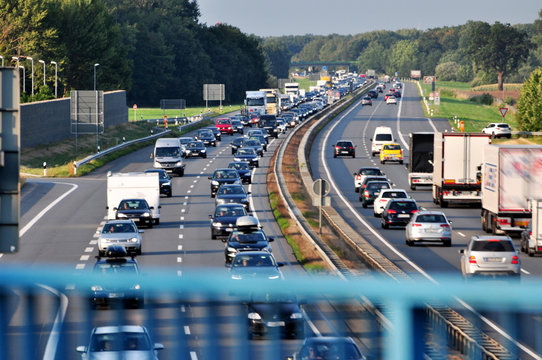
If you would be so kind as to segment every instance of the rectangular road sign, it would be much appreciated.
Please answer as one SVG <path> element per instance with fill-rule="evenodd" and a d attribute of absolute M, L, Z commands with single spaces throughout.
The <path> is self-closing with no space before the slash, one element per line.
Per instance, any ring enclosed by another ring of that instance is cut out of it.
<path fill-rule="evenodd" d="M 104 91 L 80 90 L 75 90 L 71 92 L 70 105 L 71 129 L 71 134 L 95 134 L 104 132 Z"/>
<path fill-rule="evenodd" d="M 436 81 L 436 77 L 434 76 L 424 76 L 424 84 L 430 84 Z"/>
<path fill-rule="evenodd" d="M 204 84 L 203 87 L 203 100 L 208 101 L 221 101 L 225 100 L 225 85 L 223 84 Z"/>

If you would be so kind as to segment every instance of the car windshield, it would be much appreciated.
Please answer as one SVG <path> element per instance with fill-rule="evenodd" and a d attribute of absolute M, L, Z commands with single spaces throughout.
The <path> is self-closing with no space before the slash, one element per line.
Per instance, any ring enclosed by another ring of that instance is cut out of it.
<path fill-rule="evenodd" d="M 247 163 L 233 163 L 229 165 L 229 168 L 233 168 L 239 170 L 248 170 L 250 169 L 250 165 Z"/>
<path fill-rule="evenodd" d="M 344 343 L 328 343 L 310 344 L 302 349 L 299 354 L 301 359 L 343 360 L 351 360 L 358 359 L 361 357 L 356 347 L 352 344 L 343 342 Z"/>
<path fill-rule="evenodd" d="M 92 339 L 90 346 L 90 351 L 93 352 L 122 351 L 147 351 L 151 350 L 151 344 L 145 333 L 122 332 L 124 333 L 117 333 L 95 334 Z"/>
<path fill-rule="evenodd" d="M 400 145 L 385 145 L 384 148 L 386 150 L 401 150 L 401 149 Z"/>
<path fill-rule="evenodd" d="M 196 148 L 201 147 L 200 143 L 196 142 L 193 142 L 189 143 L 187 147 L 190 148 Z"/>
<path fill-rule="evenodd" d="M 257 232 L 246 233 L 238 232 L 234 232 L 232 235 L 232 239 L 240 243 L 253 243 L 261 241 L 265 241 L 265 237 L 263 233 L 261 231 L 257 231 Z"/>
<path fill-rule="evenodd" d="M 396 202 L 392 202 L 390 206 L 390 209 L 397 210 L 416 210 L 417 208 L 416 204 L 414 202 L 408 201 L 394 201 Z"/>
<path fill-rule="evenodd" d="M 338 141 L 337 146 L 342 147 L 352 147 L 352 143 L 350 142 L 339 142 Z"/>
<path fill-rule="evenodd" d="M 257 140 L 246 140 L 244 143 L 245 146 L 249 146 L 258 147 L 260 146 L 260 142 Z"/>
<path fill-rule="evenodd" d="M 121 210 L 141 210 L 149 208 L 145 200 L 124 200 L 120 202 L 118 209 Z"/>
<path fill-rule="evenodd" d="M 391 191 L 387 191 L 382 194 L 383 199 L 384 198 L 406 198 L 408 197 L 406 193 L 402 192 Z"/>
<path fill-rule="evenodd" d="M 240 149 L 238 152 L 238 154 L 243 155 L 255 155 L 255 153 L 253 149 Z"/>
<path fill-rule="evenodd" d="M 216 209 L 215 213 L 215 217 L 229 217 L 242 216 L 246 215 L 246 211 L 244 207 L 243 206 L 229 207 L 222 207 L 218 206 Z"/>
<path fill-rule="evenodd" d="M 102 233 L 132 233 L 137 231 L 135 227 L 135 224 L 131 223 L 116 223 L 114 224 L 106 224 L 103 228 Z"/>
<path fill-rule="evenodd" d="M 135 263 L 131 262 L 121 261 L 108 261 L 106 262 L 101 262 L 96 264 L 94 271 L 107 275 L 116 274 L 137 274 L 137 269 Z"/>
<path fill-rule="evenodd" d="M 191 138 L 181 138 L 179 139 L 181 143 L 182 144 L 186 144 L 190 142 L 191 140 Z"/>
<path fill-rule="evenodd" d="M 383 175 L 380 169 L 360 169 L 360 172 L 358 172 L 362 175 Z"/>
<path fill-rule="evenodd" d="M 424 215 L 420 215 L 416 218 L 416 222 L 427 223 L 447 223 L 446 218 L 442 215 L 438 214 L 434 214 L 428 215 L 430 214 L 426 214 Z"/>
<path fill-rule="evenodd" d="M 219 189 L 219 194 L 225 194 L 223 195 L 230 194 L 243 194 L 245 193 L 243 187 L 241 186 L 224 186 Z"/>
<path fill-rule="evenodd" d="M 276 266 L 275 262 L 271 256 L 267 254 L 263 254 L 259 255 L 249 254 L 251 255 L 246 255 L 236 256 L 233 262 L 233 267 L 269 267 Z"/>
<path fill-rule="evenodd" d="M 213 132 L 211 131 L 203 131 L 199 132 L 198 136 L 206 136 L 208 137 L 213 136 Z"/>
<path fill-rule="evenodd" d="M 231 121 L 228 119 L 219 119 L 218 121 L 217 119 L 217 124 L 222 125 L 227 125 L 231 124 Z"/>
<path fill-rule="evenodd" d="M 502 241 L 498 240 L 484 240 L 480 241 L 475 241 L 473 242 L 471 250 L 474 251 L 497 252 L 514 252 L 514 248 L 511 242 L 506 240 Z"/>
<path fill-rule="evenodd" d="M 297 303 L 297 299 L 295 295 L 286 293 L 287 294 L 274 293 L 276 294 L 265 293 L 261 294 L 259 293 L 251 296 L 251 302 L 256 303 Z"/>
<path fill-rule="evenodd" d="M 238 176 L 238 174 L 236 170 L 230 170 L 232 171 L 226 170 L 215 171 L 213 178 L 216 179 L 236 179 Z"/>
<path fill-rule="evenodd" d="M 384 188 L 390 188 L 390 186 L 388 183 L 384 182 L 371 182 L 367 184 L 367 188 L 370 190 L 378 190 Z"/>
<path fill-rule="evenodd" d="M 176 157 L 180 156 L 180 148 L 178 147 L 156 147 L 155 152 L 155 156 L 158 157 Z"/>
<path fill-rule="evenodd" d="M 378 134 L 375 136 L 375 140 L 378 141 L 392 141 L 392 135 L 390 134 Z"/>

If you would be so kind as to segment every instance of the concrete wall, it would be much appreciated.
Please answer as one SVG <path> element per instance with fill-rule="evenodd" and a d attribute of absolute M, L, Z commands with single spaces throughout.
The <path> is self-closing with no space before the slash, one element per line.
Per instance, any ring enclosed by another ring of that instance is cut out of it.
<path fill-rule="evenodd" d="M 23 104 L 20 105 L 21 138 L 21 148 L 26 148 L 51 143 L 75 136 L 71 134 L 70 125 L 70 98 L 59 99 Z M 106 129 L 111 126 L 122 124 L 128 121 L 128 108 L 126 104 L 126 91 L 118 91 L 106 92 L 104 95 L 104 124 Z"/>

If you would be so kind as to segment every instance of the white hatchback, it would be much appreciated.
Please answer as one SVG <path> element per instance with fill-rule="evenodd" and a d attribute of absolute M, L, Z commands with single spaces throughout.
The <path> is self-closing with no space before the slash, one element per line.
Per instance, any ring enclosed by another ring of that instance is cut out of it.
<path fill-rule="evenodd" d="M 382 189 L 381 193 L 375 198 L 374 203 L 373 211 L 375 217 L 379 217 L 382 213 L 388 202 L 392 199 L 406 199 L 410 197 L 405 190 L 401 189 Z"/>

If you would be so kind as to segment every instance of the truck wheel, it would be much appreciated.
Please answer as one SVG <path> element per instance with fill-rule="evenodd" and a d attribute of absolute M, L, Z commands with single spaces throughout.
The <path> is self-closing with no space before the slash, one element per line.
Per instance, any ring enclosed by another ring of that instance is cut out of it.
<path fill-rule="evenodd" d="M 415 184 L 411 184 L 410 187 L 411 190 L 416 190 L 416 185 Z"/>
<path fill-rule="evenodd" d="M 451 247 L 451 240 L 447 240 L 443 241 L 443 246 L 447 247 Z"/>
<path fill-rule="evenodd" d="M 362 203 L 362 207 L 365 208 L 367 208 L 367 203 L 363 201 Z"/>
<path fill-rule="evenodd" d="M 402 164 L 403 164 L 403 160 L 400 160 L 399 163 Z"/>
<path fill-rule="evenodd" d="M 493 216 L 491 215 L 489 216 L 490 222 L 490 229 L 492 234 L 497 234 L 497 229 L 496 222 Z"/>
<path fill-rule="evenodd" d="M 381 227 L 384 229 L 388 229 L 389 227 L 389 225 L 387 223 L 381 222 Z"/>
<path fill-rule="evenodd" d="M 527 252 L 529 257 L 533 257 L 534 255 L 534 250 L 530 248 L 529 247 Z"/>

